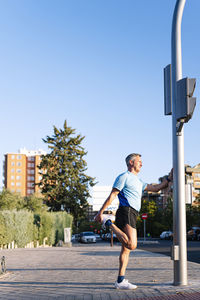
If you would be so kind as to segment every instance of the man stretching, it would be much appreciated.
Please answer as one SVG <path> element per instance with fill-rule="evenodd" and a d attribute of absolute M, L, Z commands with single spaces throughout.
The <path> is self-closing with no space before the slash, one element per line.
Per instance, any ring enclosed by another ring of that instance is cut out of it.
<path fill-rule="evenodd" d="M 119 258 L 119 271 L 117 280 L 115 283 L 115 288 L 120 289 L 136 289 L 137 286 L 128 282 L 125 278 L 125 273 L 127 266 L 129 258 L 130 251 L 135 249 L 137 246 L 137 241 L 136 220 L 140 210 L 141 206 L 141 201 L 142 193 L 145 191 L 157 192 L 166 187 L 172 179 L 172 170 L 166 180 L 159 184 L 154 185 L 145 183 L 137 176 L 142 166 L 141 154 L 132 153 L 126 157 L 126 162 L 128 170 L 117 177 L 115 181 L 111 192 L 109 196 L 104 203 L 102 207 L 98 213 L 95 217 L 95 221 L 102 223 L 103 227 L 111 228 L 116 235 L 119 240 L 122 244 L 121 252 Z M 117 195 L 119 199 L 119 207 L 116 213 L 116 217 L 115 224 L 113 223 L 115 218 L 113 215 L 107 215 L 103 213 L 106 209 L 112 202 Z"/>

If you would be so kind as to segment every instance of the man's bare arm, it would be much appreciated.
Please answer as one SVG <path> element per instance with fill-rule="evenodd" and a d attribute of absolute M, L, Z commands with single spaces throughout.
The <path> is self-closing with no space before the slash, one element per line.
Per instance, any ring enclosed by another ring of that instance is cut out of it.
<path fill-rule="evenodd" d="M 157 192 L 163 189 L 164 187 L 165 189 L 168 185 L 169 184 L 167 180 L 164 180 L 162 183 L 154 185 L 152 184 L 148 184 L 145 190 L 147 191 L 156 192 Z"/>
<path fill-rule="evenodd" d="M 101 222 L 102 220 L 102 215 L 103 213 L 106 209 L 112 202 L 116 197 L 119 193 L 120 191 L 114 188 L 113 188 L 110 194 L 104 203 L 102 207 L 99 211 L 97 215 L 96 214 L 95 219 L 97 222 Z"/>
<path fill-rule="evenodd" d="M 163 189 L 164 188 L 168 187 L 169 183 L 169 181 L 172 181 L 173 179 L 173 169 L 172 169 L 168 177 L 168 180 L 166 179 L 162 182 L 159 184 L 154 185 L 150 184 L 148 184 L 145 190 L 147 191 L 156 192 L 157 192 Z"/>

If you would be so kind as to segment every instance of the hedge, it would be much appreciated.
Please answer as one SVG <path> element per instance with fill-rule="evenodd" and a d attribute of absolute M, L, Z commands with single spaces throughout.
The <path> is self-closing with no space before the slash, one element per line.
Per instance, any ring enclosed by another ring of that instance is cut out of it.
<path fill-rule="evenodd" d="M 51 214 L 53 215 L 54 219 L 55 237 L 55 243 L 56 243 L 60 240 L 64 240 L 64 232 L 63 228 L 67 228 L 68 227 L 72 228 L 72 224 L 73 218 L 72 216 L 66 213 L 62 212 L 52 212 Z"/>
<path fill-rule="evenodd" d="M 43 212 L 35 214 L 27 210 L 13 210 L 9 211 L 5 210 L 0 212 L 0 245 L 3 246 L 14 242 L 17 247 L 24 248 L 28 243 L 33 242 L 35 246 L 38 242 L 41 246 L 46 238 L 46 244 L 51 245 L 55 245 L 59 240 L 63 240 L 64 236 L 64 227 L 72 227 L 72 223 L 73 217 L 65 212 Z"/>

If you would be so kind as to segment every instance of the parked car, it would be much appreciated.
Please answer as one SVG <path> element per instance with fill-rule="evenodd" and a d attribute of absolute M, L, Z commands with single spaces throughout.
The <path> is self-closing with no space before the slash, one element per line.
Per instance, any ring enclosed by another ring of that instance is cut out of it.
<path fill-rule="evenodd" d="M 173 232 L 171 231 L 165 231 L 160 234 L 160 238 L 163 239 L 168 240 L 173 239 Z"/>
<path fill-rule="evenodd" d="M 73 234 L 71 238 L 71 242 L 73 242 L 78 241 L 79 237 L 79 234 Z"/>
<path fill-rule="evenodd" d="M 106 233 L 104 239 L 108 241 L 112 240 L 111 239 L 111 233 Z M 118 239 L 115 233 L 113 233 L 113 241 L 118 241 Z"/>
<path fill-rule="evenodd" d="M 187 233 L 187 239 L 190 240 L 199 240 L 200 231 L 200 227 L 192 227 Z"/>
<path fill-rule="evenodd" d="M 101 238 L 99 234 L 95 234 L 96 240 L 100 240 Z"/>
<path fill-rule="evenodd" d="M 96 237 L 94 233 L 92 232 L 81 232 L 79 236 L 79 242 L 84 243 L 96 243 Z"/>

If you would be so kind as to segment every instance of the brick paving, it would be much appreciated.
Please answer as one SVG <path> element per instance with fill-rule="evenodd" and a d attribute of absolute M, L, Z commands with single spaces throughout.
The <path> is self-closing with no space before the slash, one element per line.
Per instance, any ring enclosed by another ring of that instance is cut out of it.
<path fill-rule="evenodd" d="M 137 249 L 131 253 L 130 259 L 126 274 L 126 277 L 129 281 L 138 285 L 137 289 L 133 291 L 121 291 L 114 289 L 114 283 L 116 279 L 118 270 L 118 258 L 120 249 L 120 245 L 109 246 L 109 244 L 100 243 L 93 245 L 75 245 L 71 248 L 60 247 L 54 248 L 21 249 L 9 250 L 0 250 L 0 258 L 4 255 L 6 258 L 7 274 L 0 276 L 0 299 L 55 299 L 78 300 L 105 300 L 146 299 L 164 300 L 171 299 L 178 300 L 189 299 L 200 300 L 200 265 L 196 263 L 188 262 L 188 286 L 173 286 L 173 263 L 170 258 L 161 254 L 153 253 Z"/>

